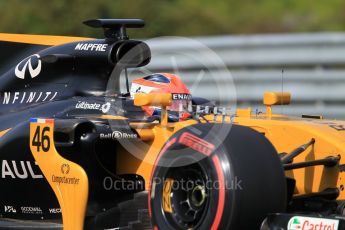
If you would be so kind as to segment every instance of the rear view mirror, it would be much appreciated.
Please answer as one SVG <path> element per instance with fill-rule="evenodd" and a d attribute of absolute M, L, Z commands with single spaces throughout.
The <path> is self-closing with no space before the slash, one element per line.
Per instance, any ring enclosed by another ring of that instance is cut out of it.
<path fill-rule="evenodd" d="M 291 94 L 287 92 L 265 92 L 263 97 L 263 101 L 264 105 L 270 106 L 275 105 L 286 105 L 290 104 L 291 98 Z"/>
<path fill-rule="evenodd" d="M 153 93 L 149 94 L 141 93 L 137 93 L 134 98 L 134 105 L 137 106 L 160 106 L 161 108 L 161 117 L 160 122 L 161 126 L 166 127 L 168 124 L 168 115 L 167 106 L 170 106 L 172 103 L 172 94 L 168 93 Z"/>

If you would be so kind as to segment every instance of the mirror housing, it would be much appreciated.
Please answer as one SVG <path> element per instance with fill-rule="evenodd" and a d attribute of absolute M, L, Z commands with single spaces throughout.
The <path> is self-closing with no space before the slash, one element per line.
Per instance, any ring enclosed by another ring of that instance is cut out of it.
<path fill-rule="evenodd" d="M 160 106 L 161 108 L 161 116 L 160 123 L 162 127 L 167 127 L 168 125 L 168 115 L 167 106 L 170 106 L 172 103 L 172 95 L 169 93 L 153 93 L 149 94 L 141 93 L 137 93 L 135 96 L 134 101 L 134 105 L 137 106 Z"/>
<path fill-rule="evenodd" d="M 263 104 L 267 106 L 278 105 L 286 105 L 290 104 L 291 100 L 291 94 L 288 92 L 265 92 L 263 98 Z"/>
<path fill-rule="evenodd" d="M 286 105 L 290 104 L 291 100 L 291 94 L 288 92 L 265 92 L 263 96 L 263 104 L 266 105 L 266 114 L 269 116 L 273 115 L 272 114 L 272 105 Z"/>
<path fill-rule="evenodd" d="M 134 105 L 137 106 L 170 106 L 172 102 L 172 95 L 169 93 L 153 93 L 149 94 L 143 93 L 136 93 L 134 99 Z"/>
<path fill-rule="evenodd" d="M 141 41 L 131 40 L 123 40 L 115 43 L 113 47 L 111 55 L 111 59 L 114 64 L 119 65 L 124 68 L 130 68 L 141 67 L 146 65 L 150 62 L 151 58 L 151 52 L 149 46 L 145 43 Z"/>

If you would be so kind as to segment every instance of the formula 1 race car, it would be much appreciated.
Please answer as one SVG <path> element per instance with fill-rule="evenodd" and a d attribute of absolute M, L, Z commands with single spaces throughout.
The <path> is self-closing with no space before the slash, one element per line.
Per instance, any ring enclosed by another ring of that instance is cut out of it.
<path fill-rule="evenodd" d="M 127 80 L 127 91 L 121 93 L 120 78 L 127 69 L 145 66 L 150 62 L 151 56 L 150 48 L 145 42 L 129 39 L 125 29 L 144 27 L 144 21 L 137 19 L 97 19 L 84 22 L 88 26 L 104 29 L 105 39 L 28 35 L 0 34 L 0 151 L 1 157 L 0 228 L 11 229 L 214 229 L 345 229 L 345 193 L 344 188 L 345 122 L 324 120 L 321 116 L 286 117 L 272 112 L 273 105 L 290 104 L 290 93 L 265 92 L 263 100 L 267 112 L 262 113 L 252 113 L 251 109 L 237 109 L 234 114 L 230 114 L 205 99 L 192 98 L 187 110 L 189 116 L 183 120 L 169 120 L 169 108 L 175 100 L 190 98 L 170 93 L 129 93 Z M 159 115 L 147 116 L 143 110 L 146 105 L 161 109 Z"/>

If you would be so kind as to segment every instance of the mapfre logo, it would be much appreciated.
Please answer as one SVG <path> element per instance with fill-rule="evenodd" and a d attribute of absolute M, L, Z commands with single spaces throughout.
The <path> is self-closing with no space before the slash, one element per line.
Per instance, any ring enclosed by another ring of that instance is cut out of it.
<path fill-rule="evenodd" d="M 42 63 L 38 54 L 35 54 L 23 60 L 19 63 L 18 64 L 15 69 L 15 76 L 21 79 L 25 79 L 26 72 L 28 71 L 31 78 L 34 78 L 40 74 L 42 66 Z"/>

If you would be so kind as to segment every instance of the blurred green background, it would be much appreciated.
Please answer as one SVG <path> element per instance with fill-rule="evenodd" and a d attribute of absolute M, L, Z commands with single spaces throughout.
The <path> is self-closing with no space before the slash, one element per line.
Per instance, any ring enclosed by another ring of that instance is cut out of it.
<path fill-rule="evenodd" d="M 326 1 L 322 0 L 307 0 L 303 1 L 293 0 L 198 0 L 101 0 L 94 1 L 68 0 L 0 0 L 1 17 L 0 24 L 0 32 L 65 35 L 88 36 L 98 37 L 103 36 L 99 30 L 94 30 L 80 24 L 83 20 L 95 18 L 144 18 L 147 25 L 145 30 L 130 31 L 130 35 L 140 37 L 152 37 L 168 35 L 187 36 L 228 34 L 243 34 L 289 32 L 338 31 L 345 31 L 345 0 L 339 0 Z"/>

